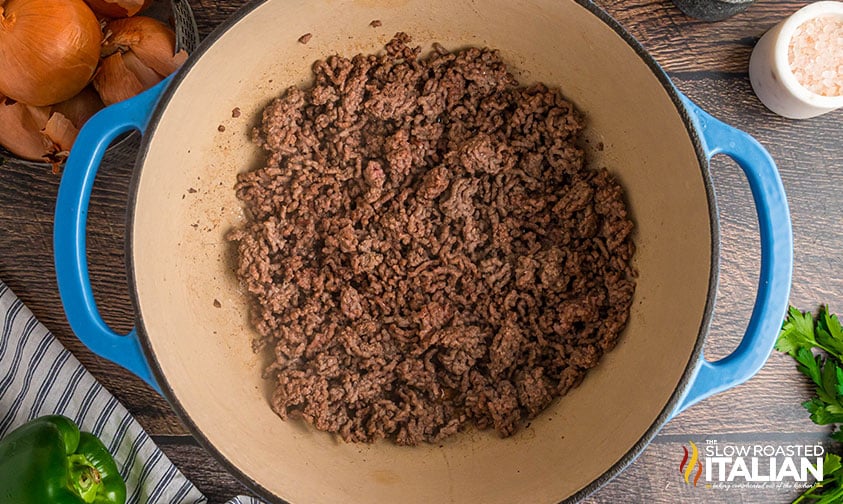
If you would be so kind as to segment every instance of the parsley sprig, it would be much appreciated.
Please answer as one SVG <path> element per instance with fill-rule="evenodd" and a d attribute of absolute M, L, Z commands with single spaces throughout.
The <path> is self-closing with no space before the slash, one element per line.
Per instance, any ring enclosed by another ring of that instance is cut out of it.
<path fill-rule="evenodd" d="M 843 424 L 843 358 L 843 328 L 837 316 L 829 313 L 827 306 L 822 306 L 816 319 L 810 312 L 804 313 L 791 306 L 776 344 L 776 349 L 788 354 L 797 361 L 797 369 L 809 378 L 815 386 L 816 395 L 810 400 L 803 403 L 803 407 L 810 413 L 811 420 L 819 425 Z M 843 502 L 843 465 L 839 456 L 831 453 L 825 455 L 823 466 L 823 478 L 796 499 L 793 504 L 805 501 L 818 504 L 837 504 Z M 839 428 L 830 435 L 833 439 L 843 442 L 843 432 Z"/>

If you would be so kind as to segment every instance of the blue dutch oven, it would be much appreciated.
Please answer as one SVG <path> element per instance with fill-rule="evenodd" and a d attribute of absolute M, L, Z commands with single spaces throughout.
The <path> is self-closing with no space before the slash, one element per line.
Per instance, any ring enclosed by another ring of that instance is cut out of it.
<path fill-rule="evenodd" d="M 135 98 L 103 110 L 83 128 L 67 164 L 58 196 L 54 235 L 59 288 L 69 322 L 80 339 L 94 352 L 133 371 L 169 401 L 193 434 L 229 471 L 270 502 L 448 502 L 493 503 L 578 501 L 629 465 L 671 417 L 705 398 L 746 381 L 761 368 L 771 352 L 788 299 L 792 262 L 792 237 L 787 201 L 775 164 L 766 151 L 748 135 L 711 117 L 679 93 L 647 52 L 603 11 L 585 0 L 268 0 L 251 3 L 208 38 L 175 76 Z M 260 376 L 269 356 L 252 353 L 247 298 L 235 279 L 233 250 L 223 236 L 245 218 L 233 190 L 236 174 L 260 164 L 261 154 L 248 138 L 262 107 L 290 85 L 306 83 L 311 62 L 326 55 L 378 51 L 396 31 L 406 31 L 424 48 L 437 41 L 450 48 L 476 44 L 498 48 L 521 82 L 541 81 L 557 86 L 586 114 L 591 145 L 603 144 L 589 153 L 593 165 L 611 169 L 625 186 L 636 231 L 638 282 L 631 317 L 619 343 L 573 392 L 560 399 L 519 434 L 505 440 L 486 432 L 463 432 L 442 444 L 407 448 L 383 442 L 370 445 L 345 444 L 294 421 L 281 421 L 269 407 L 270 386 Z M 733 354 L 714 363 L 704 359 L 703 348 L 713 309 L 719 266 L 718 214 L 707 161 L 720 152 L 736 160 L 748 179 L 759 221 L 761 266 L 756 300 L 745 335 Z M 86 263 L 85 226 L 91 187 L 108 142 L 134 128 L 144 135 L 131 185 L 125 249 L 137 327 L 125 336 L 114 332 L 101 320 L 91 290 Z M 307 46 L 296 41 L 305 32 L 314 35 Z"/>

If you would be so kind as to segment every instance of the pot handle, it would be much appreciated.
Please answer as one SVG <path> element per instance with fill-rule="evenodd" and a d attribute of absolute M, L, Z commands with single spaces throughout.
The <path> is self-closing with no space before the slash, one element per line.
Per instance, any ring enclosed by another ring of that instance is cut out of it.
<path fill-rule="evenodd" d="M 761 369 L 772 352 L 787 308 L 792 274 L 793 244 L 790 214 L 783 185 L 774 161 L 766 150 L 751 136 L 714 118 L 680 93 L 685 106 L 700 136 L 703 149 L 709 161 L 715 154 L 726 154 L 740 166 L 748 180 L 757 213 L 761 246 L 761 259 L 758 289 L 750 320 L 743 338 L 737 348 L 729 355 L 715 362 L 710 362 L 702 358 L 697 371 L 673 416 L 704 399 L 747 381 Z"/>
<path fill-rule="evenodd" d="M 90 118 L 80 131 L 65 166 L 57 196 L 53 235 L 56 273 L 59 292 L 68 321 L 75 334 L 91 351 L 126 368 L 141 378 L 160 394 L 160 390 L 146 361 L 135 328 L 125 335 L 118 334 L 104 322 L 98 310 L 91 286 L 86 256 L 86 224 L 89 202 L 95 177 L 105 152 L 111 142 L 121 134 L 134 130 L 144 133 L 156 104 L 169 82 L 169 78 L 132 98 L 105 108 Z"/>

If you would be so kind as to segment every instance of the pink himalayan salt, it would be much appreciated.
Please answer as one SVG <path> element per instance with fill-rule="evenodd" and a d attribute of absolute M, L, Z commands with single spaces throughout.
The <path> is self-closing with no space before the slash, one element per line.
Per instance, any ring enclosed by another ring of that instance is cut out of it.
<path fill-rule="evenodd" d="M 815 94 L 826 96 L 838 96 L 843 95 L 843 18 L 836 16 L 821 16 L 807 21 L 797 27 L 789 43 L 789 61 L 792 72 L 800 83 Z"/>

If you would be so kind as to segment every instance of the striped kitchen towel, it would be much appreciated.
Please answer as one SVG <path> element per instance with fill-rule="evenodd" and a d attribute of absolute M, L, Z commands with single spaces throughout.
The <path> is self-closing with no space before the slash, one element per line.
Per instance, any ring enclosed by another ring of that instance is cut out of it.
<path fill-rule="evenodd" d="M 207 499 L 194 487 L 159 449 L 140 425 L 130 414 L 33 315 L 2 281 L 0 281 L 0 438 L 23 423 L 46 414 L 62 414 L 72 419 L 85 431 L 91 432 L 102 440 L 114 456 L 121 474 L 127 483 L 127 504 L 155 504 L 206 503 Z M 241 496 L 231 500 L 228 504 L 261 504 L 257 499 Z"/>

